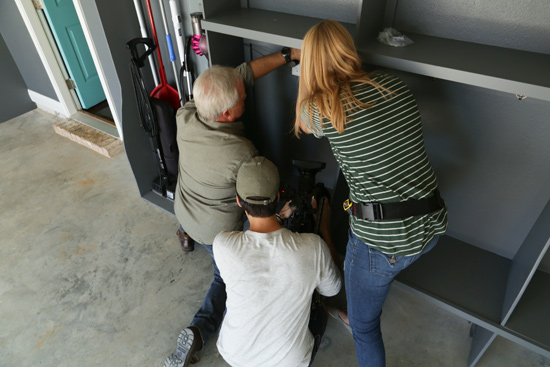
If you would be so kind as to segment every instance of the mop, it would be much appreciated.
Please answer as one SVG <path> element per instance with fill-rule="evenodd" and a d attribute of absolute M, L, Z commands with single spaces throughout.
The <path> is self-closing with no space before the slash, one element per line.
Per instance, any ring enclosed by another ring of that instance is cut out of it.
<path fill-rule="evenodd" d="M 151 6 L 150 0 L 146 0 L 146 3 L 154 41 L 156 46 L 158 61 L 159 59 L 159 72 L 161 83 L 155 87 L 150 96 L 167 101 L 172 105 L 174 109 L 178 109 L 181 105 L 180 97 L 178 91 L 171 86 L 167 83 L 165 71 L 159 46 L 158 39 Z"/>
<path fill-rule="evenodd" d="M 178 69 L 176 65 L 177 63 L 172 42 L 171 35 L 168 27 L 166 15 L 162 0 L 159 0 L 159 4 L 160 8 L 162 21 L 165 33 L 167 47 L 169 52 L 170 60 L 171 61 L 175 79 L 176 79 L 176 84 L 179 96 L 180 96 L 180 103 L 183 107 L 184 101 L 183 96 L 178 78 Z"/>

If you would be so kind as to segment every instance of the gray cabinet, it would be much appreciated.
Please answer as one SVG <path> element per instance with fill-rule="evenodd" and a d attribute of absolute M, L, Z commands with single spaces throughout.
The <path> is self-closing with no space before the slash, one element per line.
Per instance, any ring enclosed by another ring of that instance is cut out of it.
<path fill-rule="evenodd" d="M 550 323 L 547 316 L 550 305 L 550 274 L 538 268 L 550 244 L 550 202 L 544 208 L 523 243 L 511 259 L 449 236 L 443 236 L 438 246 L 399 276 L 397 284 L 413 291 L 446 309 L 472 322 L 472 344 L 468 365 L 475 365 L 497 335 L 505 337 L 550 358 Z M 550 55 L 408 33 L 415 45 L 403 48 L 394 48 L 377 43 L 376 35 L 385 25 L 386 14 L 392 14 L 395 2 L 383 0 L 364 0 L 360 6 L 357 24 L 341 23 L 354 35 L 358 51 L 365 63 L 377 66 L 528 97 L 550 102 Z M 244 40 L 300 48 L 303 37 L 309 28 L 323 19 L 258 9 L 242 8 L 240 0 L 203 0 L 204 19 L 202 25 L 207 32 L 212 63 L 232 65 L 242 61 L 243 57 L 236 49 L 242 49 Z"/>
<path fill-rule="evenodd" d="M 533 200 L 520 208 L 522 213 L 537 210 L 538 218 L 524 231 L 529 235 L 508 255 L 483 248 L 475 241 L 464 240 L 468 235 L 458 238 L 455 231 L 448 236 L 443 236 L 436 247 L 398 277 L 396 285 L 406 288 L 471 322 L 473 339 L 468 364 L 474 366 L 498 334 L 550 358 L 550 322 L 547 316 L 550 305 L 550 278 L 547 253 L 550 242 L 550 210 L 549 193 L 543 194 L 544 202 L 538 202 L 539 209 L 532 209 Z M 374 66 L 479 88 L 512 94 L 509 103 L 518 102 L 513 95 L 525 96 L 545 104 L 550 103 L 550 55 L 416 34 L 407 33 L 415 43 L 406 48 L 393 48 L 376 42 L 376 34 L 388 24 L 397 2 L 390 0 L 365 0 L 360 4 L 356 23 L 341 23 L 354 35 L 358 51 L 365 62 Z M 207 31 L 210 63 L 235 66 L 253 56 L 249 44 L 271 45 L 274 50 L 284 46 L 299 48 L 308 29 L 322 19 L 260 9 L 242 8 L 240 0 L 203 0 L 203 28 Z M 149 148 L 149 141 L 140 129 L 134 102 L 130 101 L 123 106 L 133 118 L 123 123 L 126 150 L 140 193 L 144 199 L 173 213 L 173 201 L 152 192 L 152 183 L 158 173 Z M 291 156 L 286 150 L 296 143 L 280 138 L 289 134 L 287 127 L 264 126 L 257 134 L 260 145 L 276 144 L 286 148 L 271 157 L 278 165 L 292 158 L 316 160 L 332 159 L 328 145 L 305 136 L 300 142 L 303 156 Z M 249 98 L 257 119 L 262 120 L 265 115 L 278 114 L 276 119 L 289 118 L 292 112 L 289 106 L 296 98 L 283 91 L 267 103 L 262 96 Z M 334 161 L 328 161 L 324 182 L 341 198 L 345 182 L 338 175 L 338 168 Z M 267 88 L 263 79 L 257 89 L 269 89 L 273 96 L 281 84 L 290 84 L 289 91 L 296 93 L 297 80 L 276 72 Z M 470 195 L 476 198 L 478 207 L 486 205 L 492 208 L 497 200 L 485 202 L 477 200 L 490 191 L 489 187 L 483 192 L 467 192 L 454 198 L 455 203 Z M 456 181 L 463 172 L 459 171 L 449 178 L 440 177 L 440 181 Z M 518 229 L 503 226 L 501 239 Z M 347 218 L 333 218 L 343 228 Z M 333 204 L 334 209 L 341 206 L 338 196 Z M 513 146 L 516 151 L 523 151 L 527 146 Z M 536 157 L 542 161 L 549 157 L 547 153 Z M 544 129 L 544 123 L 528 125 Z M 449 216 L 467 212 L 458 210 Z M 520 127 L 506 134 L 522 131 Z M 337 237 L 345 237 L 345 232 L 341 231 Z M 493 159 L 501 159 L 496 152 Z M 516 190 L 530 190 L 527 186 Z M 126 72 L 126 63 L 120 74 Z M 500 108 L 493 104 L 487 108 Z M 510 145 L 517 141 L 510 138 Z M 542 162 L 537 168 L 546 167 Z M 464 189 L 459 185 L 455 191 Z M 467 155 L 464 159 L 476 157 Z"/>

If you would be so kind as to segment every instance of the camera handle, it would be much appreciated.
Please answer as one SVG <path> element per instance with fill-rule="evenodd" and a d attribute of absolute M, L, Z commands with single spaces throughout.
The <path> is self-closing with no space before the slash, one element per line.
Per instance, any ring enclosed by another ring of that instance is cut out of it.
<path fill-rule="evenodd" d="M 323 209 L 325 204 L 326 197 L 323 196 L 322 198 L 316 199 L 317 203 L 317 217 L 315 220 L 315 224 L 314 233 L 319 235 L 320 231 L 320 225 L 321 225 Z"/>

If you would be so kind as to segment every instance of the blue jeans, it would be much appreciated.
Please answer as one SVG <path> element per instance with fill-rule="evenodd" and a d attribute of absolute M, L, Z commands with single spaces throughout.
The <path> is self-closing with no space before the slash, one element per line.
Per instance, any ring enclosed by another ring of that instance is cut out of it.
<path fill-rule="evenodd" d="M 433 248 L 438 240 L 438 236 L 429 242 L 421 254 L 410 256 L 397 256 L 390 262 L 392 256 L 383 253 L 367 245 L 359 239 L 349 229 L 349 238 L 346 251 L 345 266 L 345 283 L 348 307 L 348 315 L 355 343 L 359 367 L 385 367 L 385 352 L 380 325 L 380 318 L 385 300 L 393 280 L 401 271 L 417 260 L 420 256 Z"/>
<path fill-rule="evenodd" d="M 212 259 L 214 271 L 214 279 L 200 309 L 196 313 L 190 325 L 196 327 L 199 331 L 204 346 L 210 338 L 213 335 L 218 332 L 224 317 L 226 298 L 225 284 L 221 277 L 213 255 L 212 245 L 202 245 L 209 253 Z"/>

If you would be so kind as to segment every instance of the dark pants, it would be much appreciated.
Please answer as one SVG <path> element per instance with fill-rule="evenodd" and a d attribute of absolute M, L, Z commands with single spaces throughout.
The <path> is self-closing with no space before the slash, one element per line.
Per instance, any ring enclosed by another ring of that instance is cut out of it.
<path fill-rule="evenodd" d="M 196 313 L 190 325 L 195 327 L 198 329 L 202 339 L 203 347 L 212 336 L 217 333 L 222 323 L 225 312 L 226 293 L 225 288 L 225 284 L 219 273 L 212 250 L 212 245 L 203 245 L 204 247 L 209 253 L 212 259 L 214 274 L 214 279 L 200 309 Z"/>
<path fill-rule="evenodd" d="M 309 366 L 311 366 L 315 357 L 321 342 L 323 336 L 327 326 L 328 316 L 324 308 L 320 302 L 320 296 L 316 291 L 313 296 L 312 307 L 308 327 L 314 338 L 314 343 L 311 360 L 310 361 Z"/>

